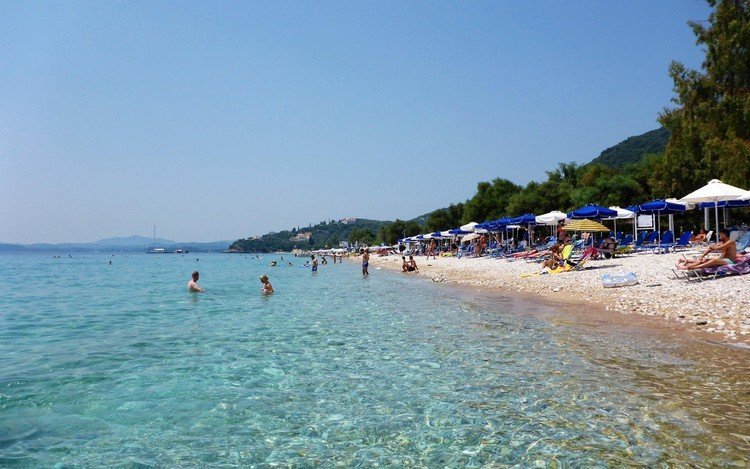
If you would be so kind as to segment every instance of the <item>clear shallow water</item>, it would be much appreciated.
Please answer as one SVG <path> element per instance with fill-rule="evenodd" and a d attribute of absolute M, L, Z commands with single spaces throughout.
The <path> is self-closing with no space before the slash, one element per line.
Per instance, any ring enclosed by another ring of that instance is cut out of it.
<path fill-rule="evenodd" d="M 261 260 L 229 255 L 76 255 L 53 260 L 51 255 L 4 255 L 0 255 L 0 358 L 0 466 L 147 466 L 394 465 L 477 467 L 492 464 L 579 466 L 664 465 L 745 466 L 750 454 L 750 354 L 688 340 L 676 340 L 644 328 L 621 328 L 518 299 L 500 298 L 449 288 L 413 277 L 377 270 L 364 280 L 354 264 L 322 266 L 317 275 L 297 267 L 267 267 L 272 255 Z M 192 295 L 185 291 L 189 273 L 199 269 L 206 294 Z M 278 293 L 269 297 L 260 296 L 259 274 L 268 273 Z"/>

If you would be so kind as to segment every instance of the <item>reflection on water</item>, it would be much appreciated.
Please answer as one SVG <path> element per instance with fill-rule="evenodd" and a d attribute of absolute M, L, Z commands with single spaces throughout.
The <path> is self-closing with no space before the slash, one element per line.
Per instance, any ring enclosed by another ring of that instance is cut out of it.
<path fill-rule="evenodd" d="M 678 337 L 647 322 L 642 328 L 604 322 L 595 315 L 569 313 L 526 300 L 491 297 L 381 271 L 364 280 L 354 264 L 322 266 L 317 275 L 296 267 L 269 271 L 266 261 L 227 256 L 201 255 L 201 279 L 208 293 L 188 296 L 183 287 L 195 264 L 175 257 L 120 256 L 109 270 L 102 270 L 95 255 L 51 266 L 41 256 L 0 257 L 0 275 L 13 271 L 14 293 L 0 300 L 0 404 L 0 466 L 103 465 L 362 465 L 483 466 L 492 464 L 722 466 L 746 466 L 750 449 L 750 353 Z M 260 296 L 256 278 L 267 271 L 278 293 Z M 123 292 L 123 280 L 146 279 Z"/>

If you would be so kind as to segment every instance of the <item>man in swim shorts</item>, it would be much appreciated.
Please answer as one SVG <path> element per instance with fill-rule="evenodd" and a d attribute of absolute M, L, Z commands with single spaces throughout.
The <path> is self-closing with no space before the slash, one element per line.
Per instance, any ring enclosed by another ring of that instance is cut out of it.
<path fill-rule="evenodd" d="M 313 255 L 311 255 L 312 265 L 311 271 L 314 272 L 316 272 L 318 268 L 318 262 L 316 257 L 313 253 Z"/>
<path fill-rule="evenodd" d="M 198 286 L 197 283 L 199 279 L 199 272 L 195 270 L 192 274 L 192 278 L 188 283 L 187 287 L 189 292 L 194 293 L 203 292 L 203 289 Z"/>
<path fill-rule="evenodd" d="M 370 275 L 368 269 L 369 265 L 369 260 L 370 256 L 369 254 L 369 250 L 365 249 L 363 250 L 362 265 L 362 274 L 366 276 Z"/>
<path fill-rule="evenodd" d="M 677 269 L 684 270 L 695 270 L 710 267 L 716 267 L 735 264 L 737 256 L 736 243 L 729 238 L 730 234 L 728 229 L 722 229 L 719 233 L 719 243 L 711 245 L 696 259 L 680 259 L 675 265 Z M 706 255 L 716 251 L 721 251 L 721 258 L 705 259 Z"/>

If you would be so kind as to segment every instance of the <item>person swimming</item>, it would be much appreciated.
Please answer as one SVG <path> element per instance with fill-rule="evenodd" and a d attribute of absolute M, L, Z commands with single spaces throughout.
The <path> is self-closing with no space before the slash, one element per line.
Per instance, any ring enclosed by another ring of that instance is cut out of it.
<path fill-rule="evenodd" d="M 266 276 L 265 274 L 260 276 L 260 280 L 263 285 L 263 287 L 261 291 L 262 294 L 271 294 L 275 291 L 269 280 L 267 274 Z"/>
<path fill-rule="evenodd" d="M 270 265 L 271 267 L 275 267 L 277 264 L 277 260 L 276 262 L 275 260 L 271 262 Z"/>
<path fill-rule="evenodd" d="M 187 286 L 188 287 L 188 291 L 192 293 L 196 293 L 203 292 L 203 289 L 198 286 L 197 283 L 199 279 L 199 272 L 195 270 L 192 274 L 192 277 Z"/>

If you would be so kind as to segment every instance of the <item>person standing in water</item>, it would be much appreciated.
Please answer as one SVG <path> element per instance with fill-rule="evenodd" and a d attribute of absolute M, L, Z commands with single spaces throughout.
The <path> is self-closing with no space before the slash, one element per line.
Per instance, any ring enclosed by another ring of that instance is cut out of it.
<path fill-rule="evenodd" d="M 362 262 L 362 271 L 363 275 L 368 276 L 369 276 L 368 268 L 369 266 L 369 257 L 370 259 L 369 250 L 365 249 L 363 253 Z"/>
<path fill-rule="evenodd" d="M 189 292 L 194 293 L 203 292 L 203 289 L 198 286 L 197 283 L 199 279 L 199 272 L 195 270 L 192 274 L 192 278 L 188 283 L 187 287 Z"/>
<path fill-rule="evenodd" d="M 262 294 L 271 294 L 275 291 L 269 280 L 267 275 L 263 274 L 265 275 L 260 276 L 260 280 L 263 285 L 263 287 L 261 291 Z"/>
<path fill-rule="evenodd" d="M 316 257 L 313 253 L 313 255 L 311 255 L 312 262 L 312 266 L 311 270 L 312 272 L 316 272 L 318 268 L 318 262 Z"/>

